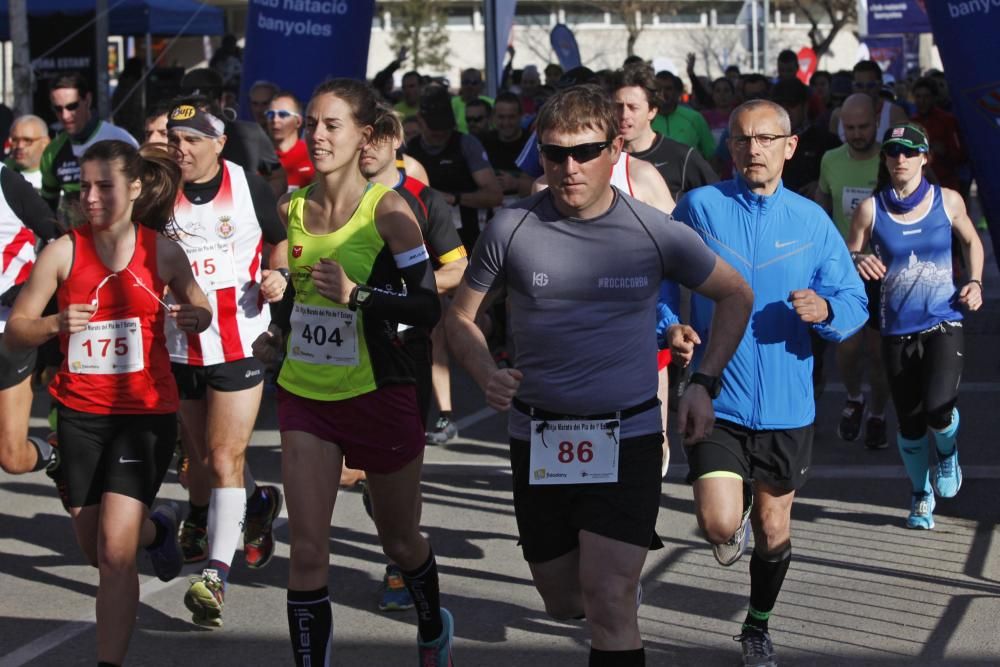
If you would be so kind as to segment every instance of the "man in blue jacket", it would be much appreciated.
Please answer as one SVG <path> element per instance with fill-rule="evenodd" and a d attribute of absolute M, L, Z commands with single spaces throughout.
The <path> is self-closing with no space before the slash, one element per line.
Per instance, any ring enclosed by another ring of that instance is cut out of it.
<path fill-rule="evenodd" d="M 755 294 L 751 319 L 738 348 L 720 378 L 695 372 L 680 404 L 679 424 L 686 424 L 685 412 L 708 396 L 714 399 L 716 421 L 709 437 L 697 438 L 695 433 L 685 434 L 698 522 L 721 565 L 731 565 L 742 556 L 748 539 L 747 523 L 752 526 L 755 544 L 749 567 L 751 582 L 750 605 L 740 636 L 745 666 L 777 665 L 767 624 L 791 559 L 790 516 L 794 493 L 803 486 L 810 466 L 814 416 L 810 329 L 829 341 L 841 341 L 858 331 L 868 318 L 865 293 L 840 234 L 820 206 L 782 187 L 781 175 L 784 164 L 795 152 L 798 138 L 792 134 L 788 114 L 776 103 L 755 99 L 736 108 L 731 116 L 729 145 L 738 175 L 732 180 L 692 190 L 680 202 L 673 214 L 700 234 L 709 247 L 740 272 Z M 677 358 L 690 358 L 694 345 L 711 337 L 711 302 L 694 295 L 691 326 L 673 325 L 666 335 Z M 694 369 L 698 368 L 700 348 L 694 353 Z"/>

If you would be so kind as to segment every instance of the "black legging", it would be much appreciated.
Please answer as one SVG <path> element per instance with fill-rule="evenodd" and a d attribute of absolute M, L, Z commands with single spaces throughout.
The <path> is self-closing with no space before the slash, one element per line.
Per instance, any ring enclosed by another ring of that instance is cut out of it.
<path fill-rule="evenodd" d="M 882 339 L 884 363 L 901 435 L 906 439 L 913 440 L 923 437 L 928 427 L 941 431 L 950 425 L 964 362 L 964 342 L 962 322 L 944 322 L 925 332 L 903 336 L 886 336 Z"/>

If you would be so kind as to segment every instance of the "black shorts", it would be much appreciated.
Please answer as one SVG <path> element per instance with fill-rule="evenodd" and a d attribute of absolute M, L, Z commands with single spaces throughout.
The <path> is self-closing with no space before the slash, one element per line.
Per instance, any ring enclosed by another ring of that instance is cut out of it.
<path fill-rule="evenodd" d="M 31 376 L 35 368 L 37 352 L 35 348 L 11 350 L 4 342 L 2 333 L 0 335 L 0 391 L 8 389 L 19 384 L 25 379 Z"/>
<path fill-rule="evenodd" d="M 400 335 L 404 349 L 414 361 L 414 375 L 416 382 L 417 404 L 419 415 L 425 429 L 431 404 L 433 392 L 432 379 L 432 342 L 429 334 L 425 328 L 413 327 L 403 331 Z"/>
<path fill-rule="evenodd" d="M 171 364 L 181 400 L 204 400 L 208 388 L 221 392 L 234 392 L 251 388 L 263 382 L 265 366 L 254 357 L 207 366 L 198 366 L 176 363 Z"/>
<path fill-rule="evenodd" d="M 547 485 L 533 486 L 529 484 L 530 442 L 511 438 L 510 454 L 514 485 L 514 506 L 523 555 L 528 563 L 546 562 L 570 552 L 579 546 L 579 530 L 585 530 L 612 539 L 642 547 L 657 549 L 663 546 L 655 532 L 661 494 L 662 433 L 622 439 L 620 449 L 619 482 L 603 484 Z"/>
<path fill-rule="evenodd" d="M 67 482 L 70 507 L 81 507 L 99 504 L 104 493 L 111 492 L 129 496 L 151 506 L 170 464 L 176 444 L 177 426 L 176 413 L 158 414 L 103 415 L 80 412 L 59 405 L 57 426 L 61 466 Z"/>
<path fill-rule="evenodd" d="M 880 331 L 880 315 L 882 280 L 863 280 L 865 290 L 868 302 L 868 312 L 869 316 L 865 326 Z"/>
<path fill-rule="evenodd" d="M 787 491 L 800 489 L 806 481 L 810 465 L 814 430 L 813 425 L 791 429 L 755 431 L 729 421 L 717 420 L 710 436 L 686 449 L 689 466 L 687 481 L 691 483 L 709 473 L 726 471 L 740 475 L 745 480 L 753 479 Z"/>

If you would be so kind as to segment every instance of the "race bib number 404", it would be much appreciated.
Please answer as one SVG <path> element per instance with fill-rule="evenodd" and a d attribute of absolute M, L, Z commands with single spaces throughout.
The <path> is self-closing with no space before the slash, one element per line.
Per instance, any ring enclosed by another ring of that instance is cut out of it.
<path fill-rule="evenodd" d="M 310 363 L 343 366 L 357 366 L 359 361 L 355 313 L 345 308 L 336 308 L 304 305 L 295 303 L 290 320 L 291 328 L 289 344 L 289 356 L 293 359 Z"/>
<path fill-rule="evenodd" d="M 620 423 L 616 420 L 584 420 L 580 421 L 531 421 L 530 485 L 609 483 L 618 482 L 619 445 Z"/>
<path fill-rule="evenodd" d="M 84 331 L 69 336 L 67 355 L 68 368 L 71 373 L 108 375 L 136 372 L 144 369 L 144 360 L 141 329 L 138 317 L 119 320 L 113 320 L 89 323 Z"/>

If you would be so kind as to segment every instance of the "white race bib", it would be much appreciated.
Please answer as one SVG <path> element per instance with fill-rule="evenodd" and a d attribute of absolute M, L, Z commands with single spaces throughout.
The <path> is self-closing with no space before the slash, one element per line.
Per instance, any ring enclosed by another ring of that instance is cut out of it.
<path fill-rule="evenodd" d="M 208 292 L 237 286 L 234 258 L 230 244 L 226 242 L 221 241 L 197 248 L 185 248 L 195 278 L 202 290 Z"/>
<path fill-rule="evenodd" d="M 848 224 L 851 222 L 854 212 L 861 202 L 872 195 L 872 188 L 856 187 L 844 187 L 842 194 L 842 205 L 844 217 Z"/>
<path fill-rule="evenodd" d="M 611 420 L 531 421 L 530 485 L 586 484 L 591 483 L 612 483 L 618 481 L 620 421 Z"/>
<path fill-rule="evenodd" d="M 143 341 L 139 318 L 120 319 L 89 323 L 84 331 L 73 334 L 69 337 L 67 354 L 69 371 L 73 373 L 106 375 L 136 372 L 144 369 Z"/>
<path fill-rule="evenodd" d="M 349 309 L 306 305 L 295 303 L 290 319 L 291 329 L 288 353 L 292 359 L 309 363 L 342 366 L 357 366 L 359 362 L 355 313 Z"/>

